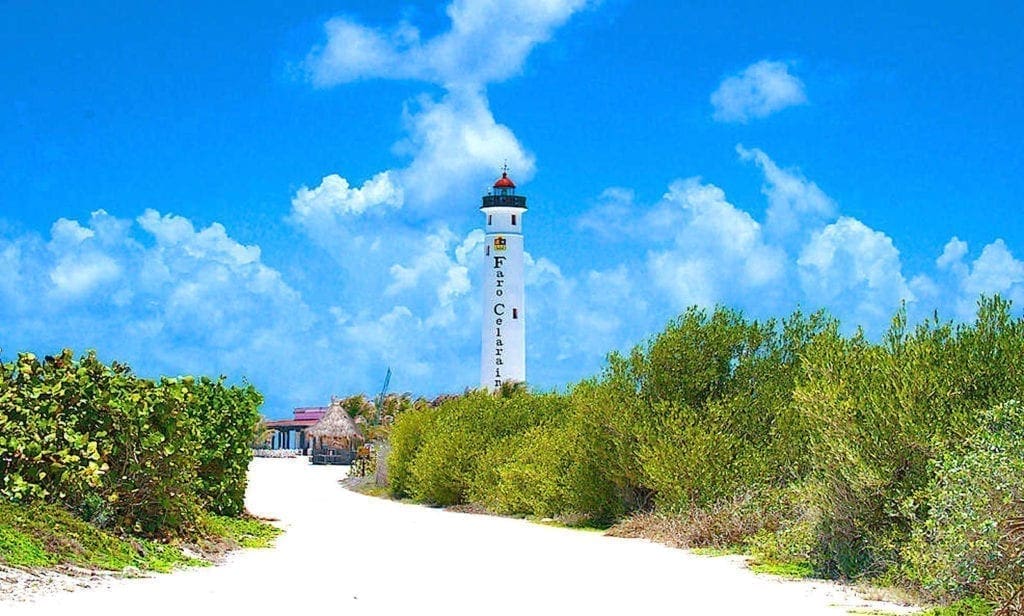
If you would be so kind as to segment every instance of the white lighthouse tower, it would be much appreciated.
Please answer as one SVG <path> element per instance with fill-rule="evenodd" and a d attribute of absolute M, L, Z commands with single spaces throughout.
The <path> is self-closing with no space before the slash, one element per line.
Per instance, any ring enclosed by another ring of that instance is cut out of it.
<path fill-rule="evenodd" d="M 481 210 L 486 216 L 485 232 L 483 291 L 484 295 L 483 310 L 481 373 L 481 387 L 494 390 L 506 381 L 526 382 L 525 352 L 524 249 L 522 230 L 523 216 L 526 211 L 526 197 L 515 195 L 515 183 L 508 176 L 506 165 L 501 177 L 494 184 L 492 193 L 483 197 Z"/>

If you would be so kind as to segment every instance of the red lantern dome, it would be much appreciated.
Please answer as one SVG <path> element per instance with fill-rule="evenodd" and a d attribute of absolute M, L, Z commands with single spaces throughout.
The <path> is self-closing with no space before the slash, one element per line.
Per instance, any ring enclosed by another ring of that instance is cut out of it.
<path fill-rule="evenodd" d="M 508 177 L 507 172 L 503 172 L 502 177 L 497 180 L 493 186 L 493 188 L 499 189 L 504 188 L 510 188 L 514 189 L 516 186 L 512 179 Z"/>

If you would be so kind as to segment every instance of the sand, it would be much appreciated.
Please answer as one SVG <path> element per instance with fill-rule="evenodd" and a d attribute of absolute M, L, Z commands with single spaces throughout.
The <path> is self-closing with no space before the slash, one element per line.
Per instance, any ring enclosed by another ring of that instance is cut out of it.
<path fill-rule="evenodd" d="M 863 600 L 851 589 L 827 582 L 786 580 L 749 572 L 740 557 L 706 557 L 640 540 L 605 537 L 598 533 L 543 526 L 526 521 L 452 512 L 372 498 L 346 490 L 338 484 L 348 467 L 309 466 L 304 458 L 253 460 L 246 506 L 257 515 L 275 518 L 285 531 L 273 549 L 238 551 L 217 567 L 195 568 L 145 578 L 104 580 L 92 588 L 36 593 L 30 602 L 12 600 L 16 593 L 0 591 L 0 616 L 62 614 L 111 616 L 146 613 L 197 616 L 209 613 L 229 614 L 324 613 L 487 615 L 494 614 L 783 614 L 788 615 L 849 614 L 851 610 L 907 611 L 896 606 Z"/>

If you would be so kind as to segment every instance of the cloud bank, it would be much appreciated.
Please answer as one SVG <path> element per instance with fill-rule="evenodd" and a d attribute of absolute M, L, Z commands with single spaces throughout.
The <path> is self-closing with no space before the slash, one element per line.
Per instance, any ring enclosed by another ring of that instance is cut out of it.
<path fill-rule="evenodd" d="M 249 379 L 268 395 L 267 414 L 281 415 L 292 405 L 320 403 L 332 394 L 371 389 L 391 365 L 402 381 L 425 392 L 463 389 L 479 371 L 471 358 L 479 355 L 479 326 L 466 326 L 479 319 L 474 264 L 482 260 L 482 231 L 474 230 L 462 237 L 443 226 L 404 237 L 417 249 L 358 265 L 378 283 L 358 291 L 343 274 L 350 291 L 311 302 L 276 269 L 264 262 L 260 247 L 237 242 L 218 222 L 201 229 L 185 217 L 147 210 L 133 220 L 116 218 L 99 209 L 84 221 L 58 219 L 45 237 L 0 232 L 0 265 L 9 274 L 0 280 L 0 335 L 7 360 L 17 349 L 51 353 L 64 347 L 100 349 L 102 358 L 127 361 L 143 375 L 202 373 Z M 383 228 L 369 240 L 383 242 L 394 241 Z M 311 253 L 307 265 L 320 258 Z"/>
<path fill-rule="evenodd" d="M 898 247 L 888 234 L 842 212 L 837 202 L 797 169 L 782 167 L 761 150 L 740 145 L 736 149 L 741 160 L 754 162 L 762 172 L 762 191 L 767 203 L 762 220 L 730 201 L 723 189 L 698 177 L 674 180 L 660 200 L 650 205 L 637 204 L 632 190 L 609 187 L 598 198 L 594 208 L 579 218 L 576 227 L 604 244 L 621 243 L 647 251 L 644 259 L 622 265 L 631 273 L 630 297 L 621 306 L 643 306 L 627 324 L 644 323 L 634 340 L 660 328 L 665 319 L 693 304 L 709 307 L 720 303 L 746 310 L 755 316 L 778 316 L 800 305 L 807 309 L 826 308 L 850 329 L 861 325 L 873 336 L 886 329 L 895 310 L 905 301 L 912 316 L 924 317 L 936 308 L 948 317 L 971 319 L 978 295 L 998 293 L 1024 304 L 1024 265 L 999 238 L 984 247 L 976 259 L 970 261 L 967 244 L 954 237 L 944 248 L 932 271 L 907 273 Z M 609 218 L 622 221 L 613 234 L 599 232 Z M 594 271 L 580 276 L 601 275 Z"/>
<path fill-rule="evenodd" d="M 372 390 L 390 365 L 401 388 L 429 395 L 475 385 L 479 352 L 481 230 L 460 231 L 442 222 L 426 228 L 402 226 L 394 205 L 365 208 L 366 195 L 385 194 L 398 201 L 383 175 L 356 189 L 336 181 L 332 190 L 305 194 L 299 206 L 340 221 L 345 235 L 334 240 L 338 292 L 312 297 L 266 260 L 260 247 L 238 241 L 219 223 L 201 227 L 181 216 L 146 210 L 134 219 L 121 219 L 98 210 L 85 220 L 58 219 L 45 236 L 0 230 L 0 331 L 6 349 L 52 352 L 63 346 L 100 349 L 106 359 L 125 359 L 146 375 L 197 372 L 245 376 L 268 394 L 268 414 L 281 416 L 292 405 L 318 403 L 333 394 Z M 762 173 L 762 190 L 767 206 L 761 219 L 731 200 L 724 189 L 696 176 L 672 181 L 654 204 L 637 203 L 632 190 L 608 188 L 596 198 L 594 209 L 576 222 L 579 229 L 592 229 L 609 210 L 624 213 L 614 235 L 589 234 L 593 241 L 630 256 L 608 269 L 591 268 L 537 254 L 527 255 L 528 354 L 535 385 L 548 388 L 596 373 L 609 349 L 625 349 L 662 328 L 665 321 L 693 304 L 709 307 L 721 302 L 757 317 L 779 316 L 800 305 L 806 309 L 827 308 L 850 329 L 862 324 L 871 336 L 884 330 L 894 310 L 906 300 L 912 315 L 925 316 L 935 307 L 948 316 L 970 319 L 978 294 L 998 292 L 1024 305 L 1024 263 L 998 238 L 973 253 L 965 241 L 950 238 L 928 270 L 908 273 L 895 242 L 887 234 L 841 212 L 839 205 L 798 169 L 782 167 L 761 150 L 740 147 L 739 159 L 755 161 Z M 299 264 L 314 267 L 322 255 L 305 252 Z M 346 204 L 324 209 L 324 198 Z"/>

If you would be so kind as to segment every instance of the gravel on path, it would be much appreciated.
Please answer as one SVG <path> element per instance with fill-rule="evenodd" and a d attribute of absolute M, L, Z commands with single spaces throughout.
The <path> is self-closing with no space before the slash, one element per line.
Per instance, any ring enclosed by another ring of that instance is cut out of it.
<path fill-rule="evenodd" d="M 0 596 L 0 615 L 135 615 L 145 613 L 199 616 L 209 613 L 249 615 L 299 613 L 494 615 L 601 614 L 668 614 L 807 615 L 865 613 L 874 610 L 907 613 L 909 608 L 865 600 L 846 587 L 824 581 L 795 581 L 755 574 L 743 567 L 742 557 L 705 557 L 640 540 L 605 537 L 597 533 L 550 527 L 514 519 L 457 513 L 374 498 L 351 492 L 338 485 L 348 467 L 310 466 L 305 459 L 253 459 L 246 505 L 253 514 L 274 519 L 285 531 L 273 549 L 237 551 L 216 567 L 196 568 L 139 579 L 113 579 L 91 588 L 47 593 L 28 602 L 11 601 L 9 596 Z"/>

